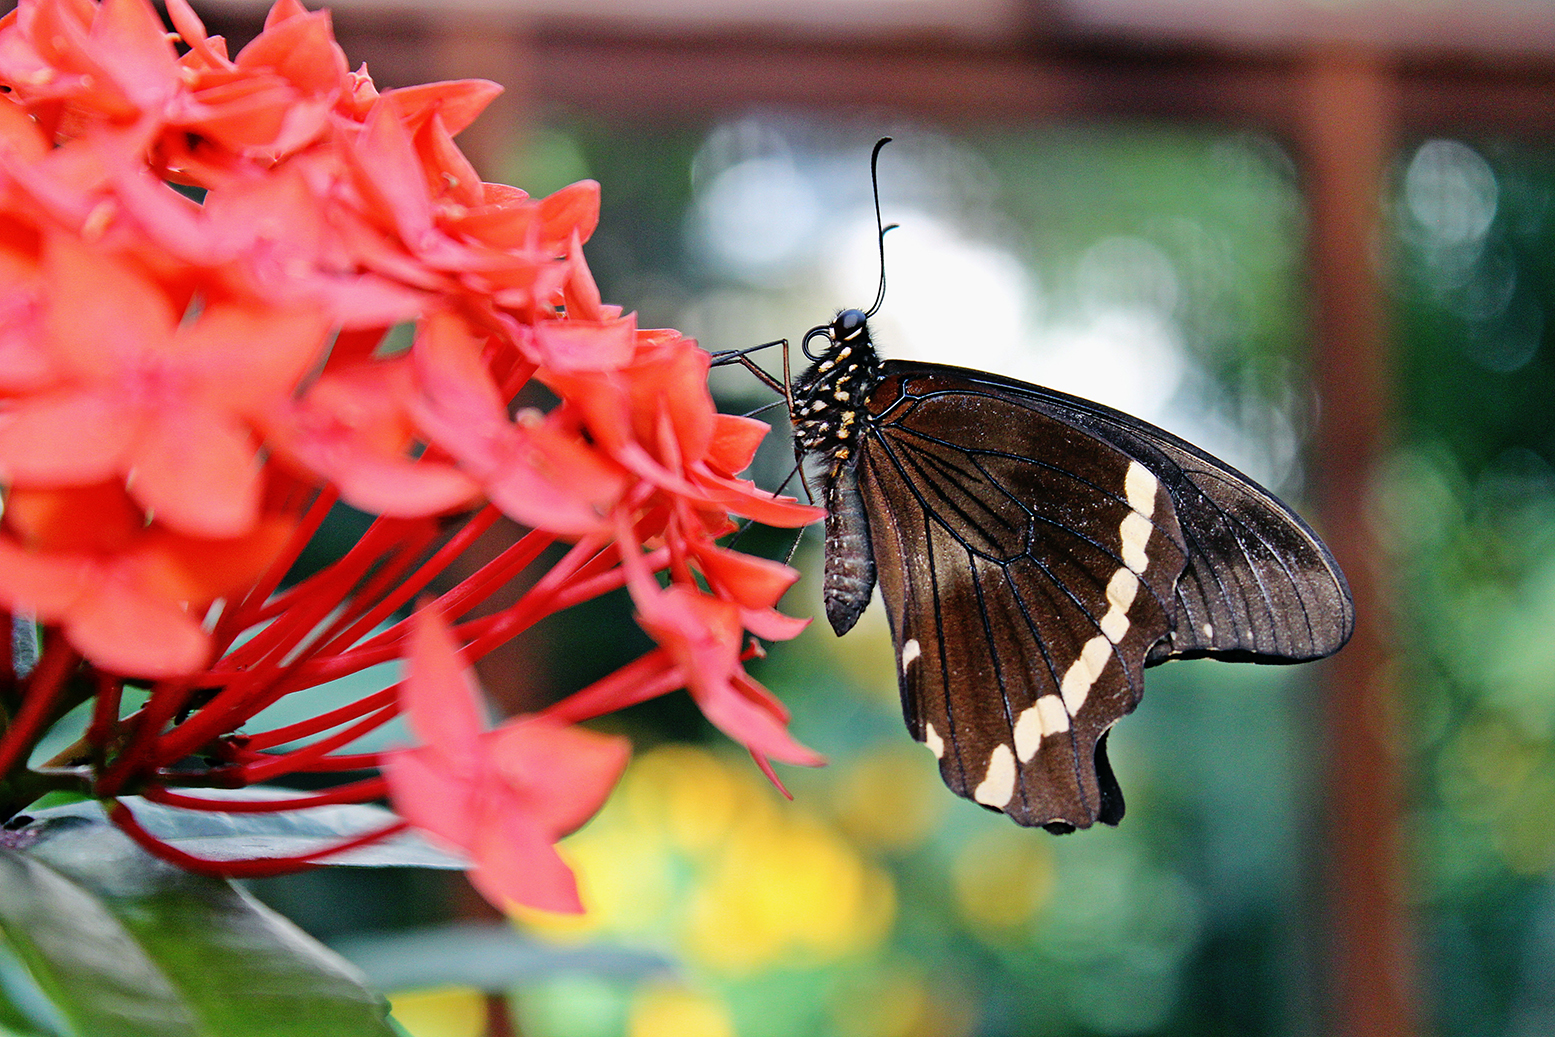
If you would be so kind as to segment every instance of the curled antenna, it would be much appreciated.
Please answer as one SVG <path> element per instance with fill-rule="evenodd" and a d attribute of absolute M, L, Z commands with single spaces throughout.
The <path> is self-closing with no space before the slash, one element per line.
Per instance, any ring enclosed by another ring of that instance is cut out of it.
<path fill-rule="evenodd" d="M 886 136 L 879 139 L 874 146 L 871 158 L 871 175 L 875 208 L 877 218 L 878 238 L 880 257 L 880 278 L 876 299 L 864 315 L 866 319 L 873 316 L 882 305 L 886 289 L 884 240 L 886 233 L 899 225 L 884 225 L 881 213 L 880 196 L 878 180 L 878 157 L 884 146 L 892 141 L 892 137 Z"/>

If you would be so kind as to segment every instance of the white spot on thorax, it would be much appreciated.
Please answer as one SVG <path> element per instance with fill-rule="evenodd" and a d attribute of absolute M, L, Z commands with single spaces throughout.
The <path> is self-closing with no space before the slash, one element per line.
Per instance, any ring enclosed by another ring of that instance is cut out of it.
<path fill-rule="evenodd" d="M 1013 799 L 1017 771 L 1014 754 L 1008 745 L 1000 744 L 992 751 L 984 781 L 974 790 L 973 799 L 985 805 L 1002 809 Z"/>

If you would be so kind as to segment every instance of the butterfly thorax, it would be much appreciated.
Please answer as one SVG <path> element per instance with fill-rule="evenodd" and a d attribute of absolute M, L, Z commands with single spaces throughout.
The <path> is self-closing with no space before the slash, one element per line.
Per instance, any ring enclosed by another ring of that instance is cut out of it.
<path fill-rule="evenodd" d="M 879 377 L 880 365 L 863 312 L 846 309 L 830 324 L 813 329 L 806 338 L 825 337 L 830 345 L 817 361 L 793 383 L 793 421 L 797 447 L 801 457 L 816 464 L 830 481 L 856 460 L 858 441 L 873 420 L 866 403 Z"/>

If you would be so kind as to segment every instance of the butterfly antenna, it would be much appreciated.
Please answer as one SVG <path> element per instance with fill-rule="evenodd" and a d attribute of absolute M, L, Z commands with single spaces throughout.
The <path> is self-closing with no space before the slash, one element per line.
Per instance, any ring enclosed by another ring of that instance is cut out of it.
<path fill-rule="evenodd" d="M 877 217 L 878 243 L 880 258 L 880 279 L 876 298 L 871 306 L 865 313 L 866 319 L 873 316 L 882 304 L 885 296 L 886 288 L 885 257 L 885 235 L 891 230 L 896 228 L 898 224 L 884 225 L 882 220 L 878 176 L 878 156 L 885 145 L 893 140 L 890 136 L 879 138 L 874 147 L 871 158 L 871 174 L 874 202 Z"/>

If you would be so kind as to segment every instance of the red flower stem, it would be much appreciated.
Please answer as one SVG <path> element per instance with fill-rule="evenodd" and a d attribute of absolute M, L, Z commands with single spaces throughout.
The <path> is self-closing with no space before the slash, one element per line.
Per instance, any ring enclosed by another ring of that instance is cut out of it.
<path fill-rule="evenodd" d="M 298 676 L 321 649 L 316 645 L 292 658 L 285 668 L 258 666 L 258 657 L 291 652 L 345 596 L 347 589 L 380 558 L 360 548 L 382 542 L 407 560 L 418 556 L 424 544 L 405 545 L 394 538 L 403 533 L 407 523 L 379 521 L 347 556 L 320 574 L 326 580 L 308 581 L 311 600 L 291 601 L 289 610 L 248 643 L 228 654 L 213 677 L 243 666 L 247 672 L 230 683 L 201 710 L 164 739 L 160 755 L 163 764 L 193 751 L 196 747 L 230 729 L 293 690 L 299 690 L 333 677 L 321 676 L 317 666 Z M 342 667 L 338 677 L 372 663 L 358 657 L 356 667 Z M 393 525 L 390 537 L 385 536 L 379 525 Z M 430 524 L 414 523 L 412 527 L 430 532 Z"/>
<path fill-rule="evenodd" d="M 461 637 L 470 629 L 484 631 L 481 649 L 466 648 L 465 658 L 473 661 L 556 610 L 549 606 L 556 593 L 582 569 L 609 552 L 601 537 L 583 538 L 513 605 L 499 612 L 459 627 Z M 398 658 L 398 644 L 404 637 L 406 624 L 402 622 L 372 638 L 357 648 L 335 658 L 344 659 L 362 653 L 389 653 L 386 658 Z M 511 547 L 490 564 L 497 565 L 506 559 L 510 562 L 534 550 L 535 545 L 524 546 L 527 537 Z M 459 586 L 436 599 L 432 606 L 449 614 L 449 600 L 459 602 Z M 486 572 L 484 567 L 472 579 Z"/>
<path fill-rule="evenodd" d="M 267 761 L 245 765 L 241 768 L 247 783 L 256 784 L 284 774 L 313 769 L 332 751 L 349 743 L 376 729 L 399 714 L 399 706 L 396 702 L 318 741 L 290 752 L 273 756 Z M 352 754 L 364 760 L 376 761 L 376 754 Z M 328 766 L 322 769 L 343 769 L 338 767 Z"/>
<path fill-rule="evenodd" d="M 623 569 L 616 567 L 604 572 L 577 579 L 566 588 L 558 593 L 553 603 L 555 611 L 560 612 L 580 603 L 602 595 L 625 585 L 626 575 Z M 669 556 L 667 548 L 661 548 L 644 556 L 646 564 L 655 572 L 667 566 Z"/>
<path fill-rule="evenodd" d="M 321 774 L 371 770 L 381 767 L 382 753 L 376 751 L 368 753 L 348 753 L 328 755 L 315 759 L 304 768 L 298 768 L 296 773 Z M 238 764 L 243 774 L 247 775 L 247 767 L 264 765 L 269 760 L 257 760 Z"/>
<path fill-rule="evenodd" d="M 400 658 L 400 638 L 403 632 L 404 623 L 397 623 L 369 642 L 341 654 L 308 659 L 288 668 L 284 676 L 267 683 L 264 696 L 256 701 L 248 711 L 250 715 L 288 694 L 356 673 L 364 669 Z"/>
<path fill-rule="evenodd" d="M 684 671 L 673 663 L 666 649 L 658 648 L 589 686 L 546 708 L 539 715 L 569 723 L 575 723 L 625 708 L 680 688 L 686 683 Z"/>
<path fill-rule="evenodd" d="M 58 628 L 49 627 L 45 636 L 45 645 L 37 665 L 27 679 L 21 707 L 0 739 L 0 780 L 8 777 L 15 766 L 25 767 L 28 755 L 50 720 L 55 702 L 69 674 L 81 657 L 64 639 Z"/>
<path fill-rule="evenodd" d="M 613 565 L 613 555 L 606 549 L 583 563 L 578 560 L 597 546 L 598 538 L 582 540 L 514 605 L 503 611 L 474 622 L 473 626 L 480 631 L 490 631 L 478 653 L 472 651 L 466 658 L 474 659 L 516 635 L 555 611 L 554 598 L 578 572 Z M 400 658 L 407 624 L 402 620 L 350 650 L 306 660 L 293 671 L 284 686 L 278 686 L 270 693 L 270 702 L 289 692 L 339 678 L 368 667 Z M 545 547 L 538 540 L 526 543 L 527 537 L 490 564 L 512 564 L 521 570 L 530 554 L 537 555 Z M 460 601 L 462 583 L 437 599 L 433 606 L 448 611 L 448 600 Z M 469 629 L 473 624 L 464 624 L 460 630 Z M 486 572 L 484 567 L 472 579 Z"/>
<path fill-rule="evenodd" d="M 576 575 L 607 555 L 606 565 L 613 564 L 613 551 L 596 536 L 580 540 L 552 569 L 514 604 L 492 615 L 459 627 L 459 635 L 463 637 L 475 632 L 464 652 L 464 658 L 471 661 L 478 659 L 555 611 L 555 599 Z"/>
<path fill-rule="evenodd" d="M 98 670 L 96 678 L 98 688 L 93 707 L 93 716 L 86 733 L 86 740 L 94 749 L 94 755 L 100 765 L 105 750 L 112 742 L 119 727 L 119 713 L 122 696 L 122 681 L 112 675 Z"/>
<path fill-rule="evenodd" d="M 384 559 L 366 583 L 351 592 L 328 625 L 312 636 L 306 655 L 315 656 L 334 654 L 349 646 L 385 619 L 415 593 L 402 597 L 401 592 L 408 585 L 420 587 L 437 575 L 437 569 L 429 571 L 430 561 L 422 561 L 422 555 L 435 537 L 435 531 L 428 527 L 414 542 L 401 545 Z M 414 572 L 407 580 L 406 573 L 414 567 Z"/>
<path fill-rule="evenodd" d="M 233 680 L 203 708 L 159 740 L 156 766 L 165 766 L 196 750 L 200 746 L 239 726 L 248 718 L 290 693 L 307 689 L 378 662 L 387 662 L 397 657 L 393 649 L 386 649 L 382 659 L 366 661 L 354 668 L 340 667 L 341 672 L 330 674 L 313 659 L 311 670 L 308 661 L 299 661 L 284 669 L 269 667 L 250 674 L 233 675 Z M 336 662 L 341 657 L 335 657 L 324 662 Z"/>
<path fill-rule="evenodd" d="M 248 737 L 246 748 L 257 753 L 304 738 L 315 735 L 392 704 L 397 700 L 399 684 L 368 695 L 356 701 L 302 721 L 254 734 Z"/>
<path fill-rule="evenodd" d="M 398 623 L 353 649 L 335 654 L 324 653 L 299 665 L 285 680 L 272 682 L 263 702 L 254 704 L 251 713 L 292 691 L 304 689 L 375 665 L 399 659 L 406 625 Z M 470 649 L 467 658 L 477 658 L 558 609 L 535 592 L 540 584 L 508 610 L 459 627 L 462 635 L 473 629 L 481 642 Z M 317 718 L 255 736 L 262 741 L 253 747 L 267 747 L 327 728 L 375 707 L 379 699 L 375 694 L 324 715 L 332 720 Z M 522 570 L 553 540 L 549 535 L 531 533 L 476 575 L 480 576 L 495 566 L 500 577 L 489 579 L 493 589 L 510 578 L 504 569 Z M 565 600 L 580 601 L 620 584 L 607 573 L 604 580 L 592 585 L 592 593 L 579 594 L 565 584 L 557 594 Z M 601 552 L 579 569 L 585 571 L 613 563 L 610 552 Z M 432 606 L 444 609 L 449 596 L 460 592 L 469 581 L 465 581 Z M 524 609 L 524 614 L 513 615 L 515 609 Z M 174 735 L 185 735 L 183 726 Z"/>
<path fill-rule="evenodd" d="M 360 538 L 340 557 L 306 579 L 286 590 L 276 594 L 254 610 L 248 618 L 251 625 L 289 614 L 303 601 L 324 599 L 333 607 L 346 599 L 348 591 L 360 583 L 385 557 L 394 553 L 410 537 L 413 530 L 428 528 L 433 524 L 425 520 L 387 519 L 379 518 L 372 523 Z"/>
<path fill-rule="evenodd" d="M 281 874 L 338 854 L 391 837 L 408 828 L 408 823 L 401 821 L 318 850 L 295 856 L 240 860 L 212 860 L 195 856 L 179 849 L 151 834 L 134 817 L 131 811 L 122 803 L 115 803 L 109 812 L 110 819 L 146 851 L 194 873 L 217 877 L 241 878 L 264 877 Z"/>
<path fill-rule="evenodd" d="M 268 603 L 249 617 L 244 629 L 253 631 L 248 640 L 230 649 L 216 664 L 216 669 L 229 671 L 247 669 L 267 657 L 278 659 L 285 658 L 295 646 L 310 634 L 333 605 L 344 601 L 359 576 L 343 568 L 332 566 Z"/>
<path fill-rule="evenodd" d="M 306 580 L 268 602 L 251 616 L 250 626 L 272 620 L 267 627 L 257 631 L 251 640 L 233 650 L 222 662 L 223 669 L 248 665 L 263 654 L 285 655 L 315 631 L 318 625 L 331 610 L 354 598 L 351 592 L 384 558 L 400 551 L 404 526 L 398 522 L 391 523 L 395 528 L 393 535 L 386 536 L 376 521 L 358 542 L 343 556 Z"/>
<path fill-rule="evenodd" d="M 269 598 L 242 617 L 245 631 L 288 615 L 298 602 L 317 597 L 342 596 L 367 571 L 379 555 L 373 555 L 360 563 L 355 553 L 363 542 L 359 540 L 350 552 L 299 582 Z M 232 658 L 234 653 L 244 651 L 253 639 L 227 653 L 223 661 Z"/>
<path fill-rule="evenodd" d="M 384 620 L 403 604 L 412 600 L 497 521 L 501 513 L 489 505 L 471 518 L 408 579 L 395 588 L 345 631 L 334 635 L 318 649 L 321 655 L 336 653 L 353 644 Z"/>
<path fill-rule="evenodd" d="M 449 618 L 458 618 L 513 580 L 556 540 L 554 535 L 538 531 L 532 531 L 438 598 L 437 605 Z"/>
<path fill-rule="evenodd" d="M 213 639 L 220 654 L 225 652 L 235 638 L 251 623 L 245 618 L 254 604 L 268 601 L 294 562 L 322 525 L 338 495 L 334 488 L 327 487 L 316 496 L 291 536 L 286 547 L 240 600 L 233 602 L 221 617 L 213 630 Z"/>
<path fill-rule="evenodd" d="M 238 674 L 210 674 L 211 685 L 223 687 L 205 706 L 198 710 L 187 720 L 158 738 L 156 750 L 150 762 L 155 767 L 162 767 L 187 755 L 203 745 L 238 726 L 255 711 L 244 712 L 239 708 L 255 687 L 262 687 L 274 681 L 282 671 L 273 666 L 259 666 Z M 116 765 L 107 775 L 122 783 L 124 775 L 122 765 Z M 137 739 L 146 727 L 142 717 L 136 717 L 142 722 L 136 733 Z"/>
<path fill-rule="evenodd" d="M 323 806 L 360 803 L 382 798 L 387 794 L 387 781 L 379 776 L 337 786 L 309 796 L 283 799 L 250 800 L 209 799 L 188 795 L 160 786 L 147 788 L 141 793 L 148 800 L 177 808 L 223 813 L 256 813 L 281 812 Z"/>

